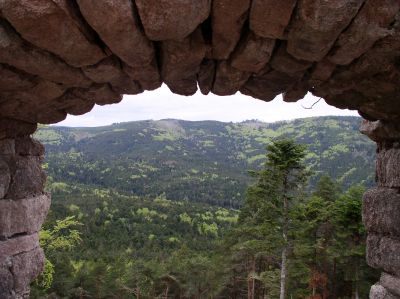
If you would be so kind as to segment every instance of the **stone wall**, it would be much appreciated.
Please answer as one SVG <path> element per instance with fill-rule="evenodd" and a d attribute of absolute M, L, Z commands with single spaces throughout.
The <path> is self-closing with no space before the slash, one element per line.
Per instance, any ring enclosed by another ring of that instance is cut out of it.
<path fill-rule="evenodd" d="M 29 298 L 29 284 L 41 273 L 44 263 L 44 256 L 43 251 L 40 247 L 38 233 L 50 207 L 50 196 L 44 192 L 44 187 L 46 178 L 41 166 L 43 160 L 44 148 L 41 144 L 30 137 L 37 127 L 32 124 L 4 119 L 0 119 L 0 299 Z M 364 195 L 363 214 L 363 220 L 368 233 L 367 244 L 367 261 L 369 265 L 383 271 L 379 282 L 371 288 L 370 299 L 393 299 L 400 298 L 400 125 L 379 121 L 373 122 L 365 121 L 362 126 L 361 131 L 377 143 L 377 152 L 376 173 L 377 187 L 370 190 Z"/>
<path fill-rule="evenodd" d="M 400 120 L 400 106 L 397 100 L 400 93 L 400 79 L 398 65 L 400 46 L 400 0 L 392 0 L 209 0 L 1 0 L 0 5 L 0 116 L 36 123 L 56 123 L 66 118 L 67 114 L 77 115 L 88 113 L 96 104 L 102 105 L 120 102 L 123 94 L 135 95 L 147 90 L 153 90 L 165 83 L 172 92 L 183 95 L 193 95 L 199 87 L 202 94 L 232 95 L 237 92 L 269 102 L 282 93 L 284 101 L 293 102 L 303 98 L 309 92 L 324 99 L 331 105 L 341 108 L 356 109 L 368 120 Z"/>
<path fill-rule="evenodd" d="M 38 233 L 50 207 L 50 195 L 43 192 L 46 177 L 41 167 L 45 148 L 38 142 L 32 139 L 29 135 L 35 130 L 35 126 L 10 120 L 0 119 L 0 299 L 29 298 L 29 284 L 41 273 L 44 263 L 44 254 L 39 245 L 39 238 Z"/>
<path fill-rule="evenodd" d="M 363 201 L 363 220 L 368 233 L 367 244 L 367 262 L 372 267 L 383 270 L 380 281 L 371 288 L 370 299 L 389 299 L 400 298 L 400 126 L 392 123 L 386 123 L 381 121 L 371 122 L 365 121 L 362 126 L 361 131 L 377 143 L 377 150 L 376 173 L 377 187 L 366 192 Z"/>

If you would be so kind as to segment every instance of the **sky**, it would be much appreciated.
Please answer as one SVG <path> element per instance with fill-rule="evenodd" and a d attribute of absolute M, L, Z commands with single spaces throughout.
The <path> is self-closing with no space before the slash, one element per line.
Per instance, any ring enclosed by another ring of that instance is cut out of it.
<path fill-rule="evenodd" d="M 198 92 L 194 95 L 190 97 L 181 96 L 171 93 L 166 85 L 164 85 L 156 91 L 147 91 L 138 95 L 126 95 L 120 103 L 112 105 L 101 106 L 97 106 L 90 112 L 81 116 L 68 116 L 66 120 L 57 124 L 62 126 L 87 127 L 103 126 L 122 122 L 151 119 L 155 120 L 171 118 L 175 119 L 192 120 L 215 120 L 227 122 L 240 122 L 245 120 L 256 119 L 266 122 L 273 122 L 277 121 L 316 116 L 337 115 L 358 115 L 357 111 L 342 110 L 329 106 L 322 100 L 317 103 L 312 109 L 306 109 L 303 107 L 310 107 L 319 99 L 309 94 L 302 100 L 295 103 L 284 103 L 281 96 L 276 97 L 273 102 L 264 102 L 238 93 L 232 96 L 228 96 L 222 97 L 211 94 L 205 96 Z"/>

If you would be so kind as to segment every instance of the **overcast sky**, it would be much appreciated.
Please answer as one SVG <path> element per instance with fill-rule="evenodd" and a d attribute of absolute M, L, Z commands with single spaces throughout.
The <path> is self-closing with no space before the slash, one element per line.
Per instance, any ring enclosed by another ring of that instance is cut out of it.
<path fill-rule="evenodd" d="M 156 120 L 170 118 L 188 120 L 211 120 L 240 122 L 245 120 L 254 119 L 270 122 L 315 116 L 332 115 L 358 115 L 357 111 L 342 110 L 329 106 L 322 100 L 311 109 L 305 109 L 302 107 L 309 107 L 319 99 L 309 94 L 306 98 L 296 103 L 286 103 L 282 101 L 282 97 L 278 96 L 273 102 L 264 102 L 238 93 L 233 96 L 222 97 L 211 94 L 204 96 L 199 92 L 193 96 L 187 97 L 172 94 L 164 84 L 160 89 L 132 96 L 125 96 L 122 102 L 118 104 L 103 106 L 96 106 L 91 112 L 81 116 L 70 116 L 64 121 L 56 124 L 66 126 L 95 126 L 108 125 L 114 123 L 138 120 L 146 120 L 151 119 Z"/>

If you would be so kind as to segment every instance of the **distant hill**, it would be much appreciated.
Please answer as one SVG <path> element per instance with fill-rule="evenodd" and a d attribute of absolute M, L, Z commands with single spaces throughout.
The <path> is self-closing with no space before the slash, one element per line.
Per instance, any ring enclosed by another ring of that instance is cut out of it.
<path fill-rule="evenodd" d="M 47 164 L 50 182 L 65 182 L 69 184 L 83 184 L 118 190 L 120 192 L 144 196 L 156 196 L 165 192 L 167 199 L 203 202 L 226 207 L 238 207 L 244 198 L 246 187 L 252 182 L 247 170 L 259 168 L 264 161 L 266 147 L 272 140 L 282 138 L 294 138 L 297 142 L 307 145 L 308 151 L 306 161 L 313 173 L 310 183 L 312 187 L 321 175 L 326 173 L 336 179 L 345 188 L 351 185 L 360 183 L 368 186 L 373 185 L 375 145 L 358 131 L 361 119 L 357 117 L 318 117 L 271 123 L 266 123 L 254 120 L 237 123 L 228 123 L 213 121 L 186 121 L 171 119 L 156 121 L 142 121 L 114 124 L 110 126 L 91 128 L 44 127 L 37 132 L 35 137 L 45 144 L 47 149 Z"/>

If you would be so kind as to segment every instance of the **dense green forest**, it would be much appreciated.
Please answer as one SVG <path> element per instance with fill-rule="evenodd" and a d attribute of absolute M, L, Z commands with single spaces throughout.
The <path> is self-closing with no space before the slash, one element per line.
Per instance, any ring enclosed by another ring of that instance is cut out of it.
<path fill-rule="evenodd" d="M 365 264 L 365 233 L 361 219 L 361 198 L 366 186 L 372 184 L 374 145 L 358 133 L 359 117 L 321 117 L 269 124 L 253 121 L 240 123 L 192 122 L 174 120 L 133 122 L 98 128 L 72 128 L 44 127 L 35 135 L 47 146 L 46 168 L 49 174 L 47 189 L 52 193 L 53 202 L 49 216 L 41 233 L 41 242 L 47 255 L 46 271 L 32 286 L 32 298 L 244 298 L 253 299 L 280 298 L 282 281 L 281 275 L 282 257 L 286 259 L 285 298 L 367 298 L 369 288 L 377 279 L 377 273 Z M 286 149 L 288 144 L 292 154 L 278 160 L 279 153 L 273 145 Z"/>
<path fill-rule="evenodd" d="M 360 117 L 317 117 L 269 124 L 257 121 L 247 121 L 240 123 L 225 123 L 214 121 L 199 121 L 195 122 L 176 120 L 144 121 L 116 124 L 110 126 L 93 128 L 79 128 L 49 127 L 41 129 L 35 136 L 46 145 L 47 153 L 48 173 L 55 182 L 61 181 L 70 184 L 83 184 L 96 186 L 102 188 L 114 188 L 129 195 L 138 195 L 155 197 L 164 192 L 169 199 L 202 202 L 229 208 L 238 208 L 244 199 L 247 186 L 252 182 L 247 170 L 260 168 L 265 159 L 265 148 L 273 139 L 290 138 L 299 143 L 307 145 L 306 165 L 313 171 L 309 186 L 313 188 L 321 175 L 326 174 L 334 178 L 345 188 L 357 183 L 369 186 L 373 184 L 374 178 L 373 162 L 375 146 L 369 139 L 359 133 Z"/>

